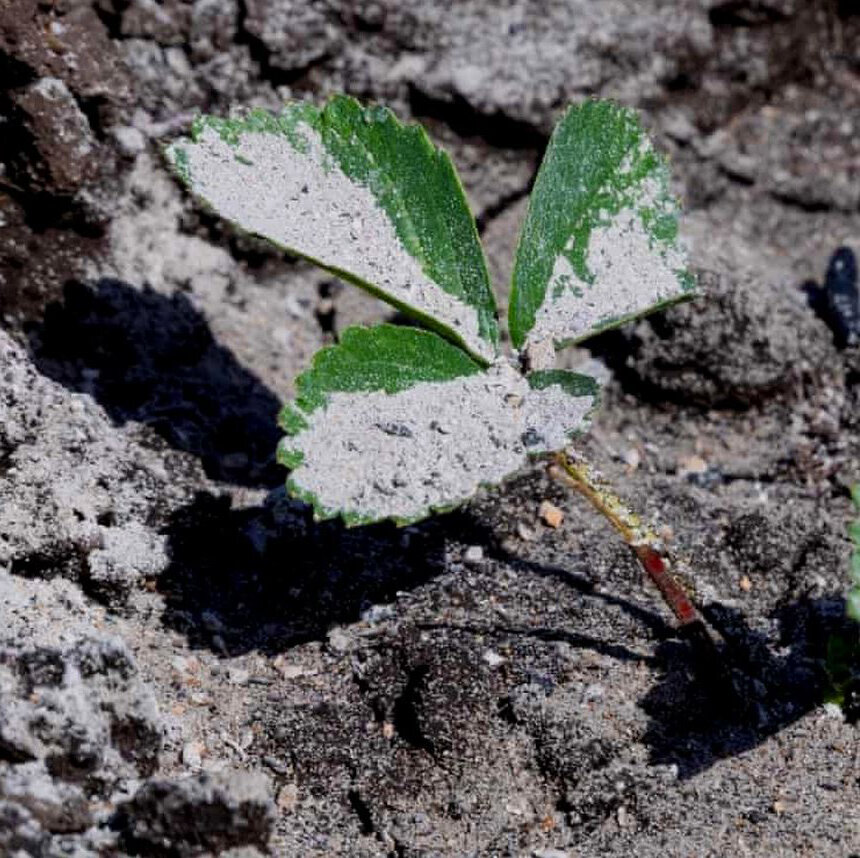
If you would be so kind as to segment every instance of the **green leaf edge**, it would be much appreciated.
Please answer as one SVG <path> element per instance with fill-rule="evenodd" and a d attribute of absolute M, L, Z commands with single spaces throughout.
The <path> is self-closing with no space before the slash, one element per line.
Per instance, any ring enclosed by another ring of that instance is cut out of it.
<path fill-rule="evenodd" d="M 445 381 L 478 373 L 484 368 L 463 350 L 433 332 L 410 326 L 383 323 L 371 326 L 353 325 L 344 330 L 338 343 L 322 348 L 315 353 L 310 366 L 295 378 L 296 393 L 292 402 L 307 415 L 327 404 L 327 394 L 335 392 L 364 392 L 383 391 L 388 394 L 394 394 L 422 382 Z M 421 349 L 426 345 L 432 348 L 442 347 L 438 363 L 423 363 L 417 378 L 399 374 L 396 366 L 391 367 L 393 374 L 383 381 L 382 386 L 326 387 L 319 383 L 336 363 L 344 360 L 345 354 L 360 358 L 354 365 L 360 370 L 372 363 L 364 356 L 371 350 L 398 348 L 404 349 L 404 355 L 411 348 Z M 288 412 L 281 426 L 287 431 L 294 413 Z M 443 366 L 443 360 L 452 361 L 450 368 Z"/>
<path fill-rule="evenodd" d="M 526 216 L 523 222 L 514 256 L 508 312 L 508 328 L 511 340 L 516 349 L 522 349 L 534 324 L 536 315 L 546 296 L 546 288 L 542 293 L 541 300 L 521 314 L 519 308 L 521 303 L 518 299 L 520 291 L 516 285 L 520 251 L 528 230 L 535 201 L 535 190 L 539 185 L 542 176 L 549 168 L 546 155 L 553 143 L 553 139 L 572 113 L 590 110 L 618 110 L 631 120 L 639 134 L 647 140 L 657 164 L 657 168 L 665 172 L 667 184 L 671 171 L 669 157 L 654 147 L 635 110 L 623 106 L 610 99 L 598 99 L 592 97 L 581 103 L 569 105 L 561 118 L 556 124 L 534 182 Z M 583 342 L 598 334 L 683 302 L 694 299 L 700 295 L 694 275 L 687 269 L 676 271 L 683 293 L 656 303 L 648 308 L 618 317 L 609 317 L 597 323 L 588 331 L 577 337 L 554 339 L 554 345 L 557 350 Z M 675 217 L 675 233 L 682 206 L 680 200 L 674 197 L 678 213 Z M 520 326 L 520 315 L 527 319 L 526 325 Z"/>
<path fill-rule="evenodd" d="M 231 146 L 238 145 L 241 133 L 273 133 L 283 135 L 299 153 L 309 145 L 298 127 L 303 122 L 313 127 L 321 121 L 325 112 L 339 105 L 346 105 L 365 114 L 373 113 L 390 121 L 400 130 L 414 135 L 429 157 L 439 159 L 452 185 L 451 189 L 467 215 L 486 289 L 482 304 L 473 305 L 447 289 L 427 272 L 427 276 L 441 289 L 474 310 L 478 314 L 479 336 L 492 345 L 494 353 L 498 355 L 499 335 L 496 301 L 489 275 L 484 248 L 459 175 L 450 157 L 443 148 L 435 145 L 419 123 L 404 123 L 386 106 L 375 104 L 364 105 L 350 96 L 335 93 L 320 107 L 301 101 L 287 102 L 281 114 L 276 115 L 262 108 L 253 108 L 242 116 L 230 118 L 201 114 L 192 120 L 190 139 L 196 144 L 207 127 L 216 131 L 224 142 Z M 326 265 L 316 258 L 263 236 L 251 233 L 229 220 L 236 232 L 260 239 L 295 257 L 303 259 L 364 290 L 458 345 L 486 368 L 491 362 L 474 351 L 456 330 L 407 303 L 397 300 L 378 287 L 335 266 Z M 187 151 L 181 146 L 181 139 L 163 146 L 162 153 L 170 169 L 207 210 L 220 217 L 219 213 L 195 192 L 189 169 Z M 396 231 L 398 225 L 392 220 Z"/>
<path fill-rule="evenodd" d="M 581 428 L 575 428 L 568 431 L 568 437 L 574 440 L 582 437 L 587 433 L 591 419 L 600 406 L 602 399 L 602 391 L 600 383 L 593 376 L 562 369 L 535 370 L 526 377 L 531 389 L 542 390 L 552 386 L 559 386 L 572 397 L 592 396 L 592 406 L 584 415 Z M 536 457 L 545 454 L 532 454 Z"/>
<path fill-rule="evenodd" d="M 387 387 L 353 388 L 356 393 L 365 390 L 383 390 L 387 393 L 395 393 L 426 381 L 444 381 L 479 373 L 485 368 L 463 350 L 432 332 L 413 327 L 384 323 L 369 327 L 357 325 L 345 329 L 338 344 L 319 349 L 314 356 L 310 367 L 295 378 L 296 396 L 283 406 L 277 421 L 286 434 L 278 446 L 276 457 L 278 462 L 293 471 L 303 463 L 302 451 L 289 448 L 287 442 L 289 437 L 299 434 L 308 425 L 304 417 L 326 404 L 326 393 L 333 393 L 335 389 L 322 390 L 316 383 L 316 374 L 324 370 L 326 361 L 339 350 L 362 347 L 362 340 L 371 339 L 380 334 L 398 337 L 432 337 L 448 348 L 452 357 L 462 356 L 461 368 L 465 371 L 443 377 L 413 379 L 410 383 L 396 384 Z M 388 516 L 381 518 L 359 515 L 347 510 L 328 508 L 315 495 L 303 488 L 290 475 L 285 484 L 289 494 L 312 508 L 316 522 L 340 517 L 348 528 L 390 520 L 398 526 L 406 526 L 422 520 L 434 514 L 449 512 L 466 502 L 468 498 L 449 504 L 434 506 L 411 517 Z"/>
<path fill-rule="evenodd" d="M 581 336 L 568 339 L 554 340 L 554 345 L 557 350 L 581 344 L 592 338 L 608 331 L 616 329 L 632 322 L 638 321 L 659 312 L 701 297 L 701 292 L 694 287 L 694 291 L 659 301 L 643 310 L 617 317 L 608 317 L 594 324 L 588 332 Z"/>

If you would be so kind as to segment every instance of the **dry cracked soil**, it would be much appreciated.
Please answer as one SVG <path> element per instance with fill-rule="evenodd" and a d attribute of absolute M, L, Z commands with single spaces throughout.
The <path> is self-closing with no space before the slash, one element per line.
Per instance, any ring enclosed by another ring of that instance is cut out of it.
<path fill-rule="evenodd" d="M 201 0 L 0 0 L 0 855 L 21 858 L 120 856 L 534 856 L 860 856 L 860 732 L 847 713 L 827 703 L 826 644 L 845 629 L 850 484 L 860 480 L 860 349 L 816 299 L 836 248 L 860 249 L 860 8 L 854 0 Z M 672 161 L 687 213 L 683 229 L 708 297 L 599 338 L 572 359 L 596 361 L 607 379 L 604 407 L 585 445 L 595 462 L 692 562 L 699 601 L 719 634 L 736 696 L 701 664 L 608 526 L 536 468 L 455 513 L 405 529 L 318 524 L 283 492 L 274 415 L 312 354 L 348 325 L 388 318 L 387 309 L 357 291 L 233 232 L 189 201 L 165 172 L 158 149 L 197 112 L 323 96 L 336 90 L 383 102 L 425 124 L 459 167 L 502 293 L 532 178 L 554 120 L 566 103 L 597 94 L 637 107 Z M 538 513 L 544 500 L 563 512 L 551 528 Z"/>

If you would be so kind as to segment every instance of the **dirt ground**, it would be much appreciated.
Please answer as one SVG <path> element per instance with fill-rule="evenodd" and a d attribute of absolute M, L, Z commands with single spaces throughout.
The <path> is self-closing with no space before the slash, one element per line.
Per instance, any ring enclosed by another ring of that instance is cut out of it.
<path fill-rule="evenodd" d="M 352 0 L 0 0 L 0 856 L 66 856 L 534 856 L 860 856 L 860 732 L 826 697 L 826 641 L 844 629 L 850 485 L 860 479 L 860 346 L 847 346 L 807 298 L 840 245 L 860 251 L 860 7 L 851 0 Z M 405 529 L 318 524 L 283 492 L 274 417 L 297 372 L 347 325 L 388 318 L 384 305 L 234 232 L 191 202 L 164 170 L 158 148 L 201 110 L 218 113 L 344 90 L 424 122 L 461 171 L 502 301 L 531 181 L 554 121 L 566 103 L 599 94 L 637 107 L 672 162 L 687 212 L 683 229 L 708 297 L 599 338 L 569 360 L 587 360 L 607 378 L 604 406 L 584 447 L 630 502 L 659 522 L 693 566 L 697 595 L 720 634 L 739 699 L 703 669 L 625 547 L 586 506 L 535 468 L 455 513 Z M 561 525 L 549 528 L 537 513 L 544 499 L 563 510 Z"/>

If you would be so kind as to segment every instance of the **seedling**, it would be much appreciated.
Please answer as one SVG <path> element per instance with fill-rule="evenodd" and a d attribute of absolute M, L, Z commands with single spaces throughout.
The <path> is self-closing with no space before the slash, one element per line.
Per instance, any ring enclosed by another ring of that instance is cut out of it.
<path fill-rule="evenodd" d="M 312 506 L 318 520 L 341 516 L 349 526 L 389 519 L 404 525 L 464 503 L 482 486 L 494 486 L 538 456 L 548 459 L 552 473 L 585 495 L 626 539 L 682 624 L 702 623 L 655 531 L 640 521 L 607 487 L 570 443 L 586 429 L 599 393 L 593 377 L 554 368 L 556 350 L 696 294 L 678 238 L 678 202 L 670 192 L 667 162 L 651 145 L 634 112 L 603 100 L 570 107 L 555 128 L 538 174 L 516 254 L 508 318 L 513 355 L 501 354 L 495 302 L 475 224 L 450 158 L 432 144 L 421 126 L 401 124 L 389 110 L 337 95 L 321 109 L 306 103 L 291 103 L 278 115 L 255 109 L 233 120 L 204 115 L 194 122 L 190 138 L 178 140 L 165 150 L 170 164 L 195 195 L 240 228 L 308 260 L 388 302 L 422 327 L 382 325 L 346 329 L 337 345 L 322 349 L 296 381 L 296 397 L 280 414 L 285 436 L 277 456 L 290 470 L 288 490 Z"/>

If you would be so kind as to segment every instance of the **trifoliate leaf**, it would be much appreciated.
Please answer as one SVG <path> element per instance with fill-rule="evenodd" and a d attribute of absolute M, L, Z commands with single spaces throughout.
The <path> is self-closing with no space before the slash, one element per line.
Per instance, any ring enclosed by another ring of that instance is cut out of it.
<path fill-rule="evenodd" d="M 402 523 L 417 521 L 435 511 L 452 508 L 472 496 L 481 485 L 494 485 L 526 464 L 529 455 L 563 448 L 572 433 L 583 430 L 594 403 L 596 382 L 570 373 L 547 373 L 528 379 L 501 359 L 486 370 L 436 334 L 416 329 L 383 325 L 371 329 L 351 328 L 345 332 L 341 344 L 319 352 L 311 369 L 297 379 L 298 397 L 282 412 L 281 423 L 288 434 L 279 448 L 279 460 L 293 469 L 287 486 L 294 495 L 312 504 L 319 519 L 341 515 L 350 525 L 389 519 Z"/>
<path fill-rule="evenodd" d="M 678 203 L 669 190 L 669 172 L 665 160 L 654 151 L 634 112 L 609 102 L 590 101 L 570 109 L 555 128 L 537 178 L 516 255 L 509 315 L 510 336 L 518 348 L 550 339 L 558 346 L 580 341 L 595 333 L 692 295 L 694 284 L 677 238 Z"/>
<path fill-rule="evenodd" d="M 198 118 L 189 139 L 177 140 L 165 152 L 178 176 L 214 210 L 249 233 L 256 234 L 363 287 L 456 342 L 485 364 L 494 360 L 498 336 L 494 300 L 474 221 L 449 157 L 431 143 L 421 126 L 401 124 L 388 109 L 377 106 L 363 107 L 350 97 L 334 96 L 322 110 L 306 103 L 288 104 L 279 116 L 257 109 L 240 119 Z"/>

